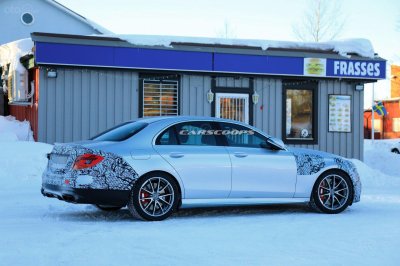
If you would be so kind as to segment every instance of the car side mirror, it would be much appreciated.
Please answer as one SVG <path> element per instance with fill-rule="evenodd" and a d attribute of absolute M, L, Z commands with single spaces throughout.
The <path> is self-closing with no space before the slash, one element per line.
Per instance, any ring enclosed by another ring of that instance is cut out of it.
<path fill-rule="evenodd" d="M 286 150 L 285 145 L 282 140 L 275 138 L 270 138 L 265 142 L 263 142 L 259 145 L 263 148 L 274 150 Z"/>

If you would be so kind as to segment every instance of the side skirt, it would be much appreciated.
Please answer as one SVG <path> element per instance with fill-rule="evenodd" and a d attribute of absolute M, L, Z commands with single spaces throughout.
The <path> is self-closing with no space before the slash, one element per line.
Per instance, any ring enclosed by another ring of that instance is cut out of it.
<path fill-rule="evenodd" d="M 309 202 L 311 198 L 231 198 L 225 198 L 221 199 L 182 199 L 182 204 L 181 208 L 205 207 L 228 206 L 253 205 L 279 204 L 302 203 Z"/>

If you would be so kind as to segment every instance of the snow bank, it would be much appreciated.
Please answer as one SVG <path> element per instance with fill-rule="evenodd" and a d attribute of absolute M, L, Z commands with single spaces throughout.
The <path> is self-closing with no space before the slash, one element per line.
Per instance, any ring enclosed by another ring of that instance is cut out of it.
<path fill-rule="evenodd" d="M 46 154 L 52 151 L 52 145 L 35 142 L 27 142 L 23 141 L 21 142 L 0 142 L 0 186 L 5 190 L 18 187 L 25 183 L 31 183 L 37 186 L 41 182 L 40 178 L 46 166 L 47 162 Z"/>
<path fill-rule="evenodd" d="M 390 167 L 391 164 L 387 163 L 381 166 L 381 169 L 377 168 L 372 168 L 366 164 L 356 159 L 352 159 L 352 161 L 355 165 L 360 175 L 361 180 L 363 189 L 378 188 L 387 187 L 395 187 L 400 188 L 400 178 L 397 176 L 391 176 L 386 174 L 382 172 L 382 168 Z M 400 155 L 399 158 L 400 161 Z"/>
<path fill-rule="evenodd" d="M 119 38 L 135 45 L 155 46 L 172 47 L 172 43 L 186 43 L 207 44 L 228 45 L 232 45 L 254 47 L 260 47 L 264 50 L 271 48 L 304 49 L 327 51 L 333 51 L 337 52 L 341 55 L 346 56 L 352 52 L 364 57 L 375 58 L 375 53 L 373 47 L 370 41 L 366 39 L 348 39 L 333 41 L 316 43 L 314 42 L 300 42 L 278 41 L 268 40 L 246 39 L 233 39 L 217 38 L 195 37 L 171 36 L 147 35 L 128 35 L 108 34 L 106 35 L 98 35 L 101 36 L 114 37 Z"/>
<path fill-rule="evenodd" d="M 391 150 L 394 144 L 400 142 L 400 139 L 391 139 L 389 140 L 374 140 L 376 141 L 368 140 L 364 140 L 364 150 L 365 148 L 364 157 L 364 162 L 370 167 L 374 169 L 379 169 L 383 173 L 395 177 L 400 177 L 400 155 L 392 153 Z"/>
<path fill-rule="evenodd" d="M 26 120 L 22 122 L 15 119 L 15 117 L 11 116 L 3 117 L 5 116 L 0 116 L 0 140 L 1 146 L 5 145 L 5 144 L 1 142 L 19 141 L 17 140 L 26 141 L 34 141 L 33 137 L 33 133 L 31 129 L 29 121 L 26 121 Z"/>

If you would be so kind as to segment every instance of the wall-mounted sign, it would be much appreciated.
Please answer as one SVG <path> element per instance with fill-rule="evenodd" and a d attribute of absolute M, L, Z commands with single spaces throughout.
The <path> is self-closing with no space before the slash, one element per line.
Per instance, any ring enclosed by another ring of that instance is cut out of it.
<path fill-rule="evenodd" d="M 327 72 L 327 76 L 350 77 L 358 77 L 363 78 L 361 77 L 372 78 L 385 78 L 385 73 L 386 65 L 384 62 L 378 61 L 344 60 L 340 60 L 328 59 L 329 65 Z"/>
<path fill-rule="evenodd" d="M 278 75 L 302 77 L 307 76 L 341 78 L 368 79 L 385 79 L 386 69 L 386 61 L 382 59 L 376 60 L 363 60 L 320 58 L 306 58 L 299 56 L 288 56 L 241 54 L 237 54 L 217 52 L 190 51 L 175 49 L 161 49 L 130 47 L 124 47 L 44 42 L 35 41 L 35 60 L 38 65 L 64 65 L 104 67 L 111 68 L 149 69 L 183 71 L 195 71 L 213 73 L 236 73 L 270 75 Z"/>
<path fill-rule="evenodd" d="M 351 132 L 351 96 L 347 95 L 329 95 L 329 132 Z"/>
<path fill-rule="evenodd" d="M 326 76 L 326 59 L 322 58 L 304 58 L 304 67 L 303 74 L 306 76 Z"/>

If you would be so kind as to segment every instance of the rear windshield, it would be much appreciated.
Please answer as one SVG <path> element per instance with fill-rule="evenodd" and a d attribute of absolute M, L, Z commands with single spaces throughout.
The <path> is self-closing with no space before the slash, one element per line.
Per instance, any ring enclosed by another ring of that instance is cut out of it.
<path fill-rule="evenodd" d="M 96 136 L 91 138 L 91 140 L 102 141 L 123 141 L 133 136 L 139 132 L 147 126 L 149 124 L 142 122 L 128 122 L 121 124 L 114 127 L 103 132 Z"/>

